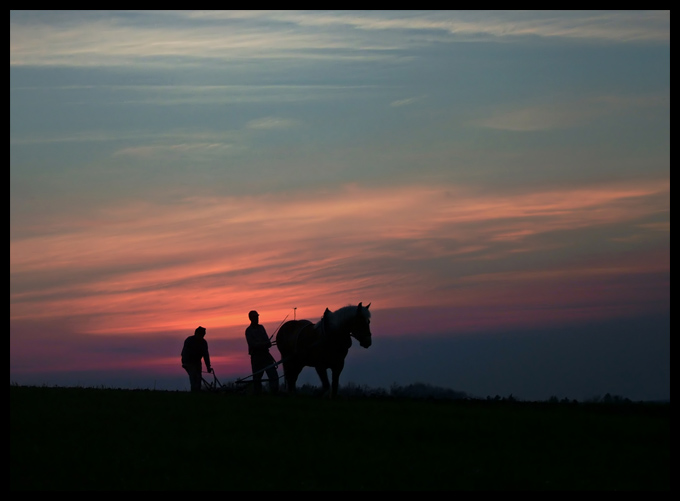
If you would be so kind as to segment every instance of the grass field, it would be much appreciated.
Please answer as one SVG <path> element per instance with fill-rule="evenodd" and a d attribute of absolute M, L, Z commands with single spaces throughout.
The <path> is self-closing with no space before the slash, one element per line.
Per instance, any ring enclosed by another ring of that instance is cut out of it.
<path fill-rule="evenodd" d="M 572 404 L 477 401 L 422 401 L 374 398 L 327 400 L 309 397 L 227 395 L 83 388 L 22 387 L 10 384 L 10 490 L 501 490 L 670 490 L 670 404 Z"/>

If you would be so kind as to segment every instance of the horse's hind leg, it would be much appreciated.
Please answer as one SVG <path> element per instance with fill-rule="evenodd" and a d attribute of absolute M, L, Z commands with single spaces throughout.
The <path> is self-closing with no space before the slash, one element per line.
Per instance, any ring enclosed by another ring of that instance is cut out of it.
<path fill-rule="evenodd" d="M 322 384 L 324 394 L 328 393 L 328 392 L 330 388 L 330 383 L 328 378 L 327 371 L 325 368 L 318 367 L 314 367 L 317 373 L 318 374 Z"/>
<path fill-rule="evenodd" d="M 296 383 L 299 375 L 302 369 L 302 367 L 295 365 L 283 363 L 284 374 L 284 378 L 286 383 L 286 388 L 287 392 L 292 394 L 296 392 Z"/>

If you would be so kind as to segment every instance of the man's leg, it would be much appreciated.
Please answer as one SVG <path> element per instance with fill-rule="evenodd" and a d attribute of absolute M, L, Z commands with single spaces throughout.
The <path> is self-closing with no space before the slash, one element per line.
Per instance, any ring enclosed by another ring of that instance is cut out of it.
<path fill-rule="evenodd" d="M 183 366 L 189 376 L 191 392 L 199 392 L 201 389 L 202 376 L 201 373 L 201 368 L 199 365 L 197 369 L 197 367 L 193 365 L 185 365 Z"/>
<path fill-rule="evenodd" d="M 269 367 L 266 371 L 268 377 L 269 383 L 269 389 L 272 394 L 277 394 L 279 387 L 279 378 L 277 370 L 274 365 L 276 362 L 272 355 L 269 353 L 267 353 L 266 362 L 263 362 L 265 367 Z"/>
<path fill-rule="evenodd" d="M 269 381 L 269 389 L 272 394 L 277 394 L 279 389 L 279 376 L 276 367 L 272 367 L 266 370 Z"/>
<path fill-rule="evenodd" d="M 251 368 L 253 372 L 253 386 L 254 394 L 258 395 L 261 394 L 262 389 L 262 385 L 261 380 L 263 376 L 263 372 L 260 372 L 264 366 L 262 366 L 262 362 L 261 357 L 252 354 L 251 359 Z"/>

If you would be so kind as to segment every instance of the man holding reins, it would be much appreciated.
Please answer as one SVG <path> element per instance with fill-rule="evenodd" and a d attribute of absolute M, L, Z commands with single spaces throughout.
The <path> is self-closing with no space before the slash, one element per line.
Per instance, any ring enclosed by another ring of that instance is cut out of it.
<path fill-rule="evenodd" d="M 262 386 L 261 380 L 264 372 L 266 372 L 269 383 L 269 388 L 272 394 L 278 393 L 279 385 L 279 376 L 275 365 L 276 361 L 269 352 L 269 349 L 272 345 L 271 341 L 266 332 L 265 327 L 259 324 L 259 315 L 257 311 L 253 310 L 248 313 L 251 324 L 245 329 L 245 335 L 248 345 L 248 349 L 251 360 L 251 366 L 253 373 L 254 390 L 255 394 L 261 394 Z"/>

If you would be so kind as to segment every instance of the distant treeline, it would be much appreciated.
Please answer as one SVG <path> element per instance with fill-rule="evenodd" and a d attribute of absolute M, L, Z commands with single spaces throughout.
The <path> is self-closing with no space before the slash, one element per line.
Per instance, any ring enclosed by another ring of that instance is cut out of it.
<path fill-rule="evenodd" d="M 406 385 L 392 384 L 389 389 L 371 387 L 350 382 L 340 386 L 338 393 L 340 397 L 353 398 L 435 400 L 459 400 L 497 402 L 546 402 L 554 404 L 575 404 L 579 403 L 594 404 L 629 404 L 637 403 L 626 397 L 607 393 L 603 396 L 598 395 L 580 401 L 564 397 L 552 396 L 545 400 L 528 400 L 517 397 L 512 394 L 505 396 L 498 395 L 482 397 L 471 395 L 465 392 L 426 383 L 418 382 Z M 297 388 L 297 394 L 305 396 L 319 396 L 322 392 L 321 387 L 310 384 L 305 384 Z M 225 393 L 243 393 L 249 391 L 242 385 L 226 382 L 218 391 Z M 99 389 L 116 389 L 103 386 Z M 11 386 L 21 386 L 15 383 L 10 383 Z M 668 401 L 656 403 L 670 403 Z"/>
<path fill-rule="evenodd" d="M 500 402 L 520 402 L 525 400 L 512 394 L 505 396 L 500 395 L 481 397 L 473 396 L 465 392 L 426 383 L 418 382 L 406 385 L 392 384 L 389 389 L 371 387 L 350 382 L 340 386 L 338 394 L 343 397 L 360 398 L 372 398 L 397 399 L 401 398 L 427 400 L 478 400 Z M 607 393 L 603 396 L 596 396 L 580 401 L 584 403 L 623 404 L 634 403 L 631 399 L 618 395 Z M 299 394 L 313 396 L 321 393 L 321 387 L 309 384 L 305 384 L 297 389 Z M 562 398 L 553 395 L 545 401 L 551 403 L 572 404 L 579 403 L 577 399 Z M 228 383 L 222 388 L 228 392 L 242 392 L 242 388 Z"/>

